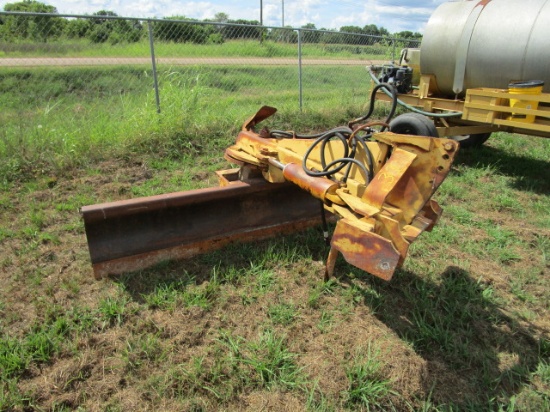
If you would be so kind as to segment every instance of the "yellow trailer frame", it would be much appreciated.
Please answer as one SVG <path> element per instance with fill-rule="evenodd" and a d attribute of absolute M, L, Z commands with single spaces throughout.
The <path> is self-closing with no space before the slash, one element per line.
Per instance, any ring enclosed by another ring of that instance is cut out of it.
<path fill-rule="evenodd" d="M 467 89 L 464 99 L 433 97 L 438 95 L 433 75 L 421 75 L 419 87 L 411 93 L 398 95 L 399 100 L 408 105 L 419 109 L 427 113 L 461 112 L 462 116 L 452 117 L 434 117 L 436 127 L 440 137 L 483 133 L 505 131 L 505 132 L 532 135 L 542 137 L 550 137 L 550 93 L 530 94 L 512 94 L 508 89 L 481 88 Z M 510 100 L 516 100 L 534 103 L 530 109 L 527 103 L 525 108 L 510 106 Z M 391 101 L 391 98 L 382 92 L 378 92 L 377 98 L 384 101 Z M 527 121 L 530 117 L 533 121 Z"/>

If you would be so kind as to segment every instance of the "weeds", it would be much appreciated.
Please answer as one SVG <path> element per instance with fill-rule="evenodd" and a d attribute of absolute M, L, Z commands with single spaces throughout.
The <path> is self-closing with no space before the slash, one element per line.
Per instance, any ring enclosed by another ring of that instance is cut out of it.
<path fill-rule="evenodd" d="M 242 338 L 234 338 L 225 334 L 220 342 L 224 344 L 229 350 L 236 368 L 240 370 L 239 376 L 245 377 L 247 385 L 251 385 L 261 388 L 263 387 L 268 388 L 279 387 L 283 389 L 292 389 L 299 388 L 305 381 L 304 377 L 301 370 L 297 365 L 295 361 L 296 355 L 290 352 L 286 346 L 284 336 L 278 336 L 273 330 L 268 329 L 261 332 L 257 340 L 244 344 Z"/>
<path fill-rule="evenodd" d="M 271 320 L 274 324 L 286 325 L 290 325 L 295 319 L 297 315 L 297 311 L 295 306 L 291 303 L 278 303 L 280 304 L 270 306 L 268 309 L 268 315 Z"/>
<path fill-rule="evenodd" d="M 312 308 L 316 309 L 320 307 L 320 302 L 322 297 L 326 295 L 330 296 L 334 294 L 334 289 L 337 287 L 337 283 L 332 279 L 328 281 L 321 283 L 317 283 L 312 286 L 308 296 L 307 305 Z"/>
<path fill-rule="evenodd" d="M 346 376 L 348 380 L 348 388 L 345 393 L 346 404 L 351 407 L 354 406 L 364 407 L 368 410 L 387 410 L 392 406 L 387 404 L 387 399 L 388 395 L 393 394 L 390 381 L 384 377 L 381 371 L 382 365 L 378 358 L 380 354 L 379 350 L 375 349 L 370 343 L 365 350 L 355 355 L 346 369 Z"/>
<path fill-rule="evenodd" d="M 176 308 L 179 301 L 178 297 L 181 292 L 180 288 L 186 286 L 179 282 L 173 282 L 171 283 L 157 285 L 153 293 L 144 295 L 143 296 L 149 308 L 154 309 L 159 309 L 172 311 Z"/>
<path fill-rule="evenodd" d="M 148 334 L 138 336 L 134 339 L 130 339 L 126 342 L 126 346 L 123 351 L 122 356 L 128 368 L 133 369 L 137 369 L 145 362 L 154 362 L 158 360 L 161 360 L 164 355 L 161 345 L 160 339 L 157 336 Z"/>
<path fill-rule="evenodd" d="M 10 379 L 22 375 L 32 365 L 38 365 L 50 362 L 56 356 L 62 352 L 72 348 L 70 338 L 74 338 L 84 331 L 89 331 L 94 325 L 88 321 L 90 315 L 84 310 L 73 313 L 67 313 L 63 316 L 57 316 L 51 311 L 46 311 L 44 322 L 37 322 L 28 330 L 22 338 L 17 338 L 6 336 L 0 337 L 0 375 L 5 379 Z"/>
<path fill-rule="evenodd" d="M 147 72 L 144 68 L 74 69 L 53 69 L 37 72 L 27 69 L 9 69 L 0 80 L 4 93 L 0 103 L 5 101 L 6 109 L 0 117 L 3 125 L 0 135 L 0 181 L 8 182 L 20 179 L 28 180 L 35 176 L 59 176 L 76 167 L 89 166 L 108 158 L 151 155 L 174 159 L 206 153 L 211 150 L 222 149 L 237 132 L 239 123 L 265 103 L 260 99 L 250 99 L 250 95 L 262 95 L 267 77 L 277 83 L 271 86 L 280 91 L 273 95 L 271 105 L 286 106 L 288 100 L 281 91 L 295 90 L 293 68 L 255 68 L 237 69 L 192 67 L 188 68 L 168 68 L 160 71 L 162 90 L 162 112 L 157 114 Z M 327 105 L 337 104 L 338 110 L 331 110 L 333 116 L 342 116 L 346 109 L 341 106 L 341 88 L 337 78 L 345 78 L 348 82 L 351 76 L 368 86 L 362 68 L 346 68 L 346 76 L 341 70 L 330 67 L 322 70 L 314 69 L 317 76 L 328 76 L 331 80 L 321 89 L 312 89 L 311 105 L 322 111 L 321 100 Z M 21 107 L 26 109 L 21 116 Z M 297 113 L 296 107 L 290 111 Z"/>
<path fill-rule="evenodd" d="M 99 308 L 98 310 L 106 326 L 121 325 L 124 321 L 127 310 L 128 299 L 122 297 L 109 297 L 102 299 L 99 303 Z"/>
<path fill-rule="evenodd" d="M 321 313 L 320 318 L 317 324 L 317 328 L 322 332 L 327 332 L 333 324 L 334 322 L 334 318 L 332 313 L 324 310 L 322 310 Z"/>

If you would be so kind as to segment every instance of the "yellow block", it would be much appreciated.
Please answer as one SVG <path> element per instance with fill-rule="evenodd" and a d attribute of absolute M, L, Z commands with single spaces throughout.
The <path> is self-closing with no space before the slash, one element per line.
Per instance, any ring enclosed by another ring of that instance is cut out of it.
<path fill-rule="evenodd" d="M 532 81 L 513 82 L 509 84 L 509 88 L 508 90 L 510 94 L 535 95 L 541 94 L 545 82 L 538 80 L 530 80 Z M 510 98 L 510 107 L 515 108 L 529 109 L 536 110 L 538 107 L 538 100 L 524 100 L 514 99 Z M 518 114 L 512 113 L 509 120 L 531 123 L 535 122 L 535 116 L 533 115 Z"/>

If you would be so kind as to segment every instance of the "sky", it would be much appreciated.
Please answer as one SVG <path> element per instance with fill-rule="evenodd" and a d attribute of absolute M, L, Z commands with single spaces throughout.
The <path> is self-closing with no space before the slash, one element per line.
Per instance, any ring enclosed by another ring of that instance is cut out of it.
<path fill-rule="evenodd" d="M 422 32 L 431 14 L 439 4 L 446 2 L 446 0 L 288 0 L 206 0 L 202 1 L 168 0 L 38 0 L 57 8 L 59 14 L 91 14 L 100 10 L 109 10 L 126 17 L 154 17 L 159 18 L 180 15 L 201 20 L 213 18 L 216 13 L 225 13 L 232 19 L 260 20 L 260 4 L 263 4 L 263 25 L 281 27 L 284 18 L 284 26 L 300 27 L 308 23 L 314 23 L 316 28 L 337 29 L 343 26 L 364 26 L 370 24 L 385 28 L 391 33 L 403 31 Z M 14 3 L 18 0 L 0 0 L 0 10 L 7 3 Z"/>

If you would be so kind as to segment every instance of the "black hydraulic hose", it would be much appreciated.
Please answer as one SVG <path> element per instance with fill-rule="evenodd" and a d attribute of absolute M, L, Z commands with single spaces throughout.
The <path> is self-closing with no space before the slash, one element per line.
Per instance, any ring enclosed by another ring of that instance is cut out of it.
<path fill-rule="evenodd" d="M 388 124 L 394 116 L 397 106 L 397 89 L 393 85 L 386 83 L 381 83 L 377 82 L 379 83 L 372 89 L 370 97 L 369 109 L 367 113 L 363 116 L 353 120 L 349 122 L 348 126 L 352 127 L 351 126 L 357 123 L 367 120 L 372 114 L 375 108 L 375 104 L 376 92 L 381 89 L 392 98 L 392 105 L 389 113 L 384 123 Z M 384 125 L 381 130 L 382 132 L 388 127 Z M 389 91 L 391 95 L 387 93 Z"/>
<path fill-rule="evenodd" d="M 347 138 L 340 132 L 335 132 L 333 136 L 329 136 L 323 139 L 320 139 L 321 143 L 320 153 L 321 153 L 320 159 L 323 170 L 327 170 L 326 158 L 325 157 L 326 150 L 326 146 L 330 139 L 334 136 L 339 138 L 343 145 L 344 149 L 344 157 L 350 157 L 348 156 L 355 157 L 355 151 L 353 150 L 349 154 L 349 146 Z M 337 168 L 333 170 L 331 174 L 339 172 L 345 165 L 341 165 L 343 166 Z"/>
<path fill-rule="evenodd" d="M 366 183 L 370 182 L 372 174 L 364 165 L 353 157 L 356 152 L 354 148 L 350 154 L 346 139 L 339 133 L 335 134 L 327 134 L 316 140 L 308 149 L 303 159 L 302 166 L 307 175 L 314 177 L 329 177 L 343 169 L 344 167 L 349 166 L 343 179 L 344 183 L 346 181 L 349 175 L 352 163 L 361 169 L 364 174 L 366 179 Z M 324 149 L 327 142 L 334 136 L 339 137 L 344 144 L 344 156 L 327 164 L 326 162 Z M 322 143 L 321 150 L 321 161 L 323 170 L 319 171 L 314 171 L 307 168 L 307 161 L 312 151 L 320 142 Z"/>
<path fill-rule="evenodd" d="M 328 164 L 325 171 L 321 172 L 312 172 L 316 174 L 311 176 L 326 176 L 331 175 L 335 172 L 329 168 L 339 163 L 343 165 L 339 170 L 343 167 L 347 165 L 352 163 L 359 167 L 363 171 L 367 180 L 369 176 L 369 173 L 366 168 L 362 163 L 357 160 L 353 158 L 347 158 L 343 158 L 337 159 Z M 347 175 L 346 178 L 347 180 Z"/>
<path fill-rule="evenodd" d="M 364 138 L 363 138 L 359 136 L 354 136 L 355 140 L 356 138 L 362 146 L 365 152 L 367 163 L 368 169 L 367 167 L 368 173 L 367 172 L 368 181 L 365 183 L 367 184 L 372 180 L 374 176 L 373 173 L 373 165 L 374 163 L 371 151 L 369 150 Z M 368 137 L 372 136 L 370 134 L 366 136 Z"/>
<path fill-rule="evenodd" d="M 444 118 L 457 117 L 462 116 L 462 112 L 438 113 L 424 111 L 407 104 L 398 98 L 395 98 L 396 102 L 400 105 L 404 107 L 413 112 L 421 114 L 425 116 L 436 118 Z M 372 80 L 378 85 L 385 84 L 379 82 L 372 70 L 369 69 L 369 73 Z M 388 96 L 392 98 L 392 106 L 394 101 L 393 95 L 388 94 L 388 92 L 382 88 L 382 91 Z M 374 93 L 371 94 L 374 95 Z"/>
<path fill-rule="evenodd" d="M 274 130 L 269 133 L 270 137 L 277 138 L 315 139 L 303 156 L 302 167 L 306 174 L 313 177 L 330 177 L 347 167 L 341 182 L 346 182 L 351 172 L 352 165 L 356 165 L 361 170 L 365 177 L 365 183 L 368 184 L 372 181 L 374 174 L 373 165 L 374 163 L 372 155 L 365 141 L 365 138 L 357 134 L 362 127 L 354 131 L 350 126 L 366 119 L 370 117 L 374 109 L 375 97 L 375 92 L 383 87 L 391 91 L 393 96 L 397 95 L 396 89 L 391 85 L 385 83 L 376 86 L 371 93 L 371 101 L 369 110 L 367 114 L 350 122 L 348 126 L 341 126 L 322 133 L 309 135 L 301 135 L 291 131 Z M 326 148 L 329 141 L 334 138 L 339 139 L 343 146 L 343 156 L 327 164 L 326 153 Z M 320 143 L 320 161 L 322 170 L 318 171 L 307 168 L 307 162 L 312 152 Z M 360 144 L 365 152 L 367 166 L 355 159 L 357 152 L 357 141 Z M 382 131 L 387 128 L 387 124 L 394 115 L 397 103 L 394 98 L 394 103 L 388 117 L 384 123 L 378 123 L 383 127 Z M 368 138 L 373 134 L 367 134 L 366 138 Z"/>
<path fill-rule="evenodd" d="M 352 138 L 353 135 L 349 137 L 351 138 L 348 145 L 349 144 L 351 148 L 351 152 L 349 157 L 355 159 L 356 151 L 357 147 L 357 143 L 356 139 Z M 346 170 L 342 179 L 343 183 L 347 182 L 348 179 L 351 172 L 351 170 L 353 163 L 351 162 L 346 162 L 347 166 Z M 368 172 L 365 176 L 367 180 L 368 178 Z"/>
<path fill-rule="evenodd" d="M 300 139 L 309 139 L 318 138 L 328 132 L 326 132 L 310 135 L 302 135 L 294 133 L 294 132 L 278 130 L 274 130 L 270 131 L 270 137 L 276 138 L 281 137 L 293 138 Z"/>
<path fill-rule="evenodd" d="M 346 159 L 349 155 L 349 148 L 347 140 L 344 136 L 344 134 L 350 135 L 352 131 L 346 127 L 341 127 L 330 130 L 322 135 L 313 142 L 304 155 L 302 163 L 303 170 L 310 176 L 318 177 L 323 176 L 329 176 L 341 170 L 346 165 L 345 163 L 338 167 L 332 170 L 328 170 L 327 168 L 325 156 L 325 150 L 327 142 L 334 137 L 338 137 L 343 144 L 344 150 L 344 156 Z M 320 142 L 321 144 L 321 164 L 324 170 L 318 172 L 310 170 L 307 166 L 307 161 L 310 155 Z"/>

